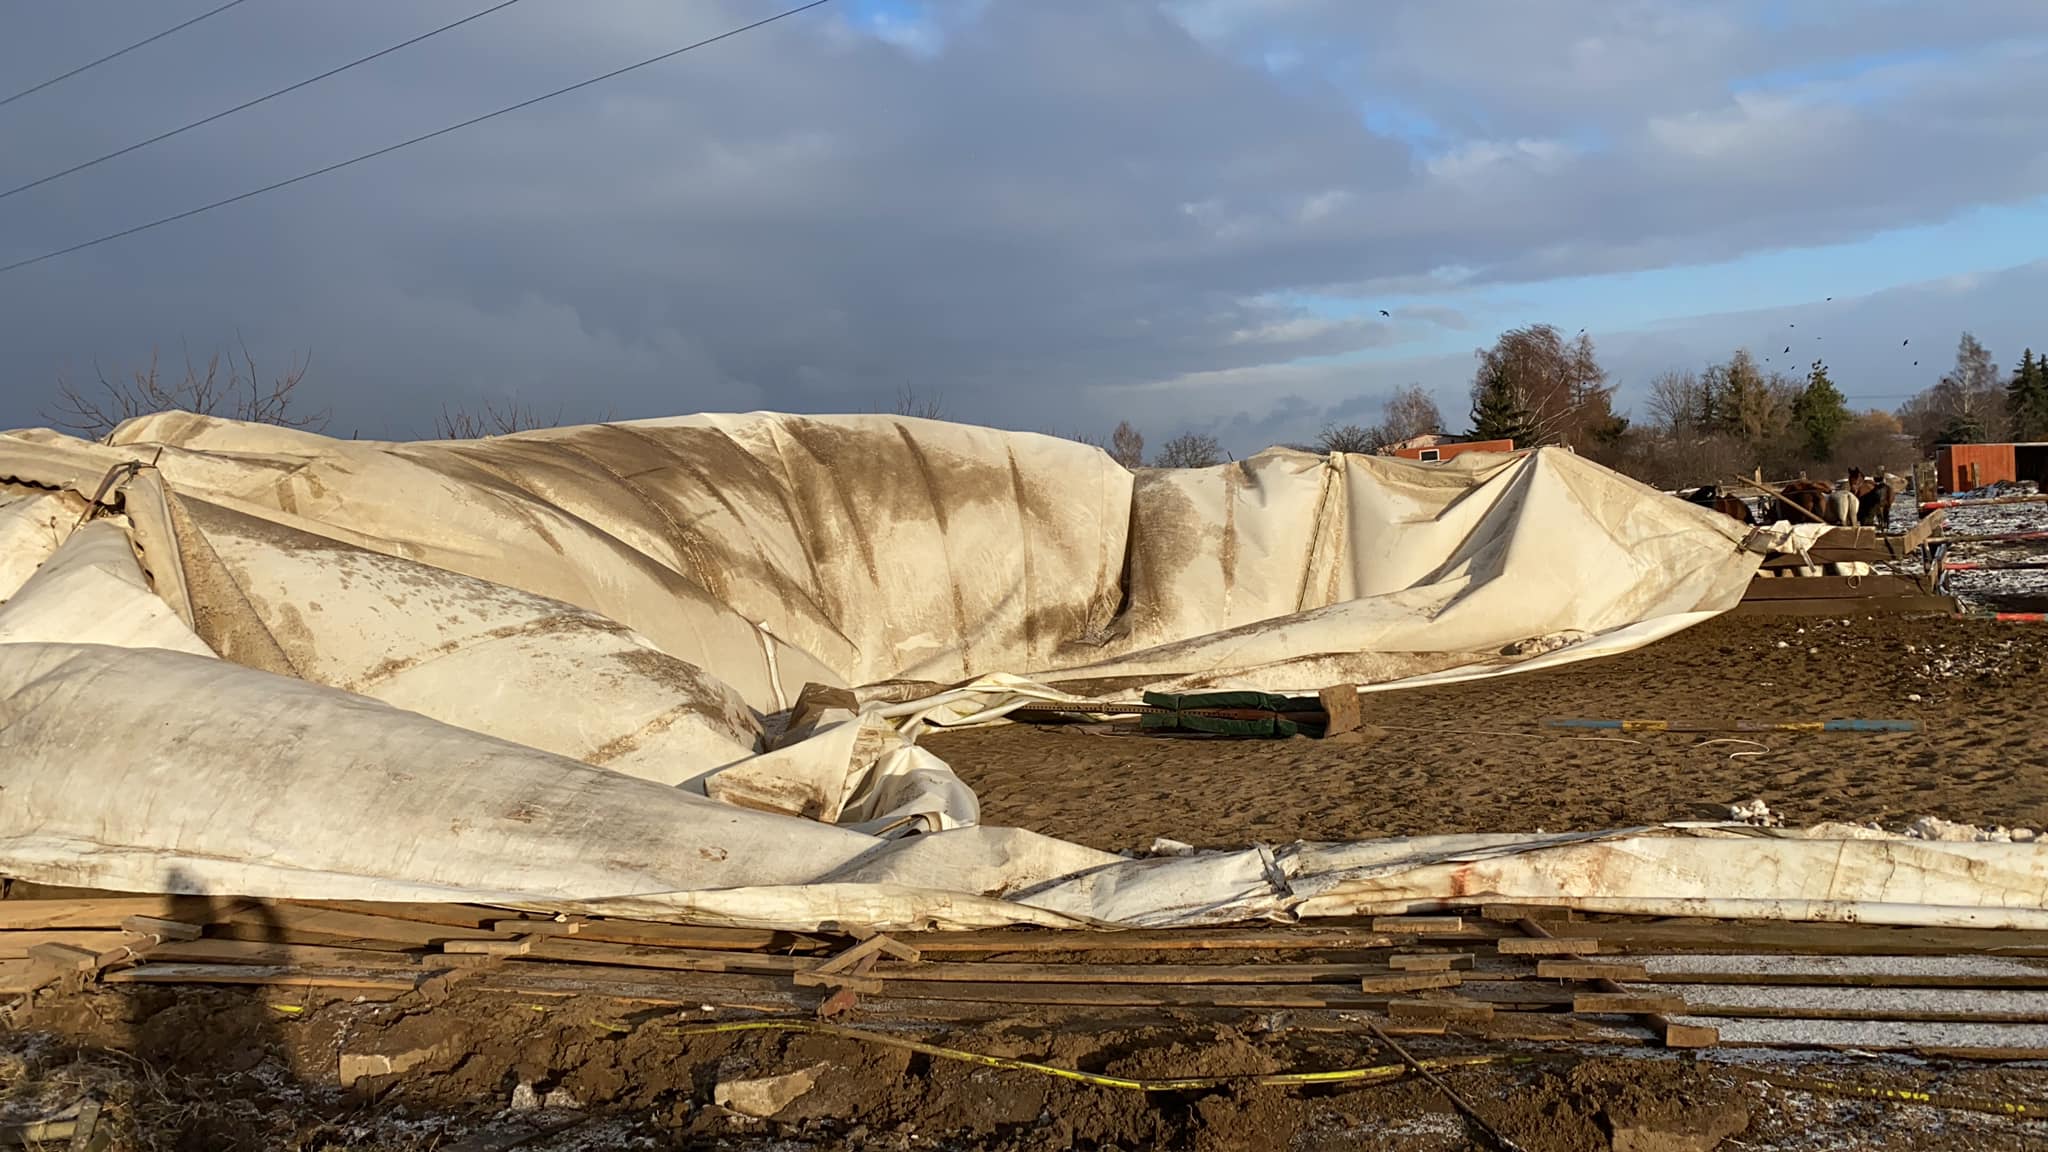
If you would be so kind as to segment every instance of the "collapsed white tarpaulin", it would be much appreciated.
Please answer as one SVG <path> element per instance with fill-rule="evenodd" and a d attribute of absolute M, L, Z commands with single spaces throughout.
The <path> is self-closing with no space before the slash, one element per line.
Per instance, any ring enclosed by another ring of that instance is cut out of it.
<path fill-rule="evenodd" d="M 0 872 L 59 884 L 309 898 L 469 900 L 768 925 L 1180 924 L 1410 907 L 1465 895 L 1945 923 L 2022 922 L 2044 904 L 2039 848 L 1713 837 L 1670 829 L 1581 838 L 1452 838 L 1129 860 L 1015 829 L 981 828 L 972 791 L 913 738 L 925 724 L 990 723 L 1021 703 L 1122 699 L 1142 688 L 1253 687 L 1279 692 L 1488 675 L 1628 650 L 1733 606 L 1758 563 L 1741 526 L 1555 450 L 1423 464 L 1278 451 L 1215 469 L 1129 473 L 1089 446 L 1038 436 L 883 417 L 700 416 L 452 443 L 364 444 L 174 413 L 129 422 L 104 446 L 39 432 L 0 435 L 0 536 L 27 541 L 39 565 L 0 610 Z"/>
<path fill-rule="evenodd" d="M 796 929 L 851 922 L 898 928 L 1109 924 L 1165 926 L 1395 910 L 1483 898 L 1664 914 L 1791 916 L 1883 922 L 2048 927 L 2048 851 L 2036 845 L 1835 839 L 1673 828 L 1590 835 L 1452 836 L 1133 860 L 1019 830 L 975 827 L 897 839 L 734 806 L 447 725 L 352 694 L 181 652 L 92 645 L 0 644 L 0 749 L 9 803 L 0 809 L 0 871 L 45 882 L 136 891 L 184 891 L 314 899 L 453 900 Z"/>

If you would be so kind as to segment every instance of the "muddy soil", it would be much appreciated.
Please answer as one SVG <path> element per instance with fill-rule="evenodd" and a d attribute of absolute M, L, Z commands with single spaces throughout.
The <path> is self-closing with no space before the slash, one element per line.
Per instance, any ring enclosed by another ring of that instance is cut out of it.
<path fill-rule="evenodd" d="M 1162 836 L 1209 847 L 1452 832 L 1593 829 L 1725 814 L 1727 804 L 1761 797 L 1789 823 L 1876 821 L 1893 828 L 1928 814 L 1974 823 L 2043 828 L 2048 819 L 2048 625 L 1854 616 L 1837 618 L 1722 617 L 1626 656 L 1482 682 L 1368 695 L 1365 718 L 1386 733 L 1364 744 L 1096 735 L 1070 728 L 1017 725 L 926 737 L 980 797 L 984 823 L 1018 826 L 1112 850 L 1145 847 Z M 1916 735 L 1546 733 L 1540 720 L 1566 716 L 1687 721 L 1901 718 L 1920 722 Z"/>
<path fill-rule="evenodd" d="M 0 1035 L 0 1126 L 91 1096 L 103 1102 L 101 1147 L 116 1149 L 318 1150 L 653 1149 L 951 1149 L 1018 1152 L 1100 1149 L 1444 1152 L 1487 1145 L 1438 1090 L 1417 1079 L 1299 1088 L 1243 1086 L 1146 1093 L 914 1053 L 841 1037 L 704 1032 L 703 1012 L 637 1011 L 617 1003 L 462 994 L 441 1003 L 317 1001 L 238 990 L 101 990 L 46 997 L 18 1031 Z M 1496 1062 L 1441 1073 L 1492 1127 L 1531 1152 L 1675 1152 L 1726 1138 L 1742 1149 L 2014 1149 L 2041 1146 L 2048 1123 L 1953 1109 L 1877 1103 L 1783 1086 L 1764 1074 L 2040 1103 L 2048 1094 L 2048 1068 L 1750 1057 L 1728 1051 L 1690 1059 L 1618 1049 L 1490 1050 L 1474 1042 L 1414 1040 L 1415 1056 L 1492 1055 Z M 1237 1022 L 1026 1017 L 939 1032 L 871 1019 L 860 1026 L 970 1051 L 1125 1077 L 1230 1076 L 1381 1065 L 1396 1059 L 1362 1028 L 1293 1027 L 1283 1015 Z M 771 1118 L 750 1118 L 716 1104 L 719 1082 L 794 1075 L 811 1080 Z M 343 1067 L 383 1069 L 378 1057 L 404 1068 L 337 1083 Z"/>

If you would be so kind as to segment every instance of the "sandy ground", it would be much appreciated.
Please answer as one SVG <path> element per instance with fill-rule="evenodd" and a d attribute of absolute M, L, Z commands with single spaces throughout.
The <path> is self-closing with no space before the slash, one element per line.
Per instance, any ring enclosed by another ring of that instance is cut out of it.
<path fill-rule="evenodd" d="M 1363 745 L 1095 734 L 1071 728 L 1019 725 L 929 736 L 925 742 L 975 788 L 987 824 L 1019 826 L 1109 849 L 1144 848 L 1161 835 L 1207 847 L 1448 832 L 1589 829 L 1725 814 L 1725 804 L 1761 797 L 1790 824 L 1835 819 L 1901 825 L 1928 814 L 1966 822 L 2044 828 L 2048 817 L 2048 626 L 1941 619 L 1723 617 L 1626 656 L 1476 683 L 1368 695 L 1365 716 L 1387 732 Z M 1564 716 L 1688 721 L 1901 718 L 1921 723 L 1916 734 L 1566 734 L 1541 729 L 1543 718 Z"/>

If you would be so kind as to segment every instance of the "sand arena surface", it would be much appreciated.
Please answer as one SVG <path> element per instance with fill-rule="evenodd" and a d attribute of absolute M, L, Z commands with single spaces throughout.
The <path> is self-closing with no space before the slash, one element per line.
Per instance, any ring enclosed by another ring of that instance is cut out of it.
<path fill-rule="evenodd" d="M 979 795 L 985 824 L 1018 826 L 1108 849 L 1145 848 L 1159 835 L 1206 847 L 1454 832 L 1589 829 L 1726 815 L 1725 804 L 1761 797 L 1791 825 L 1841 819 L 1902 825 L 1928 813 L 1965 822 L 2043 828 L 2048 812 L 2048 626 L 1861 615 L 1836 618 L 1724 617 L 1622 657 L 1481 682 L 1368 695 L 1365 717 L 1388 731 L 1362 744 L 1092 734 L 1081 729 L 1018 725 L 925 737 Z M 1698 721 L 1900 718 L 1920 721 L 1920 733 L 1896 735 L 1773 733 L 1547 733 L 1539 721 L 1560 716 Z"/>

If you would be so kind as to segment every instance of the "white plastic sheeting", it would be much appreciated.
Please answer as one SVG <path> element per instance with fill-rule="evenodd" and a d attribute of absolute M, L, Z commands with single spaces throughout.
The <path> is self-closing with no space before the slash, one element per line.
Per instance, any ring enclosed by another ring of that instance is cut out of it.
<path fill-rule="evenodd" d="M 0 644 L 55 642 L 115 645 L 133 648 L 161 648 L 211 657 L 213 653 L 150 587 L 130 545 L 127 527 L 113 520 L 101 520 L 80 526 L 0 608 Z"/>
<path fill-rule="evenodd" d="M 73 493 L 26 490 L 9 491 L 0 486 L 0 602 L 11 598 L 68 537 L 86 511 L 86 502 Z"/>
<path fill-rule="evenodd" d="M 1733 606 L 1757 564 L 1741 526 L 1555 450 L 1431 465 L 1278 451 L 1214 469 L 1130 474 L 1094 448 L 1046 437 L 883 417 L 707 416 L 548 431 L 476 442 L 372 445 L 172 413 L 129 422 L 104 446 L 37 432 L 0 435 L 0 530 L 28 542 L 35 563 L 0 615 L 0 872 L 58 884 L 311 898 L 463 900 L 767 925 L 1183 924 L 1415 907 L 1473 896 L 1628 910 L 1689 909 L 1939 923 L 2034 923 L 2048 865 L 2038 846 L 1751 838 L 1668 829 L 1574 837 L 1455 837 L 1129 860 L 1019 830 L 980 827 L 972 791 L 913 739 L 922 725 L 991 722 L 1022 701 L 1093 701 L 1151 687 L 1247 686 L 1284 692 L 1486 675 L 1624 651 Z M 73 534 L 61 514 L 106 483 L 105 507 Z"/>

